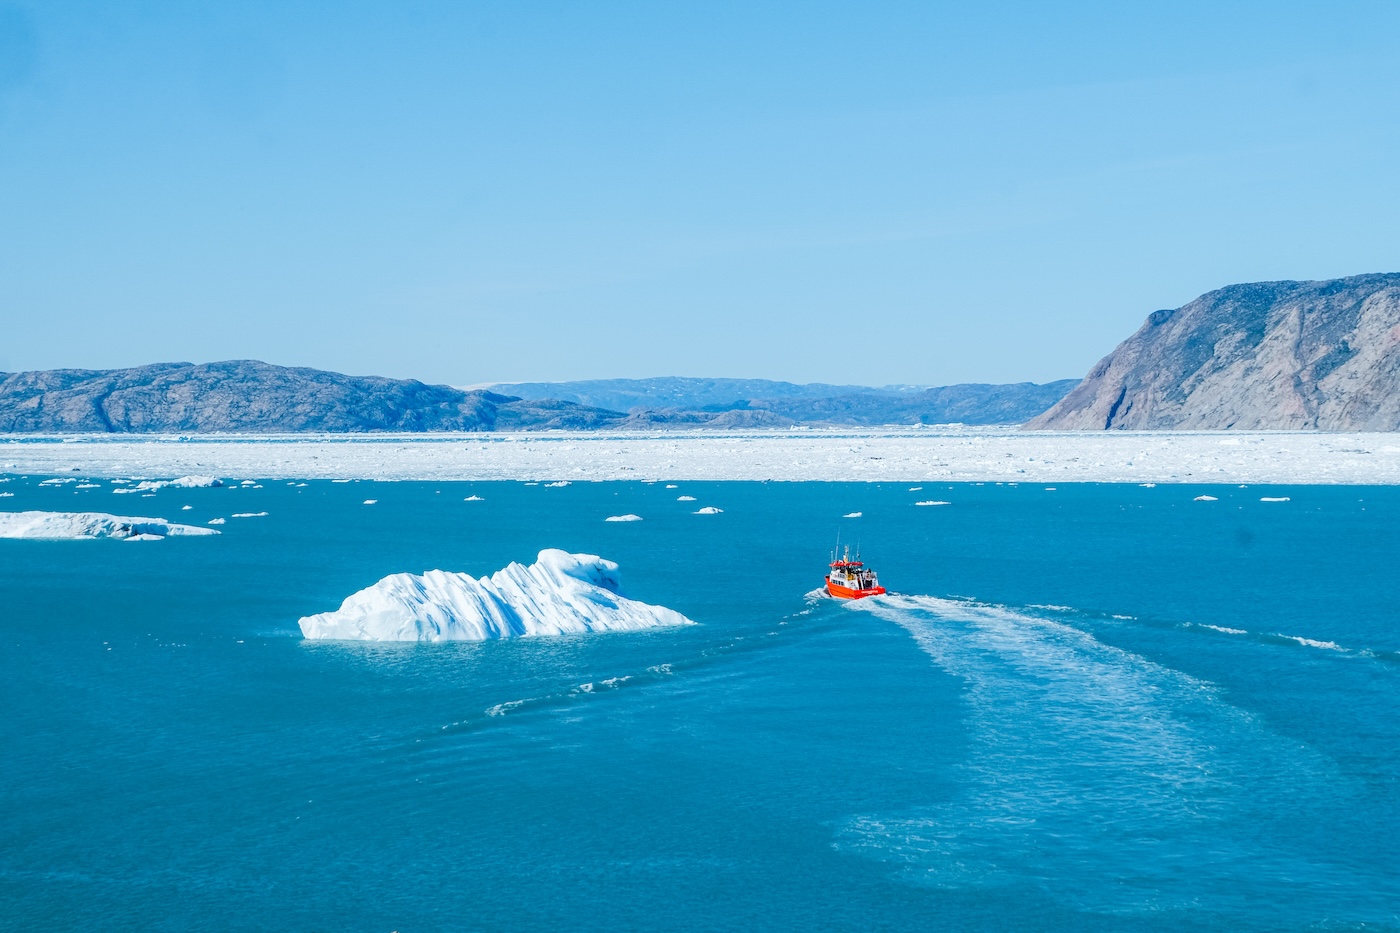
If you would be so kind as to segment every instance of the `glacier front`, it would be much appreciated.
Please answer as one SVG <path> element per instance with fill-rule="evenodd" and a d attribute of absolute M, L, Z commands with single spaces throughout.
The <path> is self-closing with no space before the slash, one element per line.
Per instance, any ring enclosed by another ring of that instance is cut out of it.
<path fill-rule="evenodd" d="M 468 574 L 434 570 L 423 574 L 397 573 L 349 596 L 337 610 L 301 618 L 298 623 L 306 639 L 381 641 L 478 641 L 515 637 L 635 630 L 695 624 L 679 612 L 621 596 L 618 564 L 594 555 L 569 553 L 558 549 L 545 549 L 530 567 L 514 562 L 489 577 L 474 578 Z"/>

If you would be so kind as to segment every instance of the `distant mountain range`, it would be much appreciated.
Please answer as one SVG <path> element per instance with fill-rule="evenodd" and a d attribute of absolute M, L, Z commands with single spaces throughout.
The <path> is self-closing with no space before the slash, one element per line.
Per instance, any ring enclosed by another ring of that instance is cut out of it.
<path fill-rule="evenodd" d="M 131 433 L 459 431 L 789 427 L 804 424 L 1017 423 L 1049 406 L 1073 385 L 1072 381 L 1042 385 L 872 389 L 846 386 L 802 386 L 766 381 L 667 379 L 533 385 L 529 396 L 376 377 L 349 376 L 315 369 L 282 367 L 256 361 L 228 361 L 208 364 L 167 363 L 115 370 L 60 370 L 0 374 L 0 433 Z M 616 404 L 617 408 L 599 405 L 599 398 Z"/>
<path fill-rule="evenodd" d="M 1400 431 L 1400 274 L 1375 274 L 1323 281 L 1290 281 L 1233 285 L 1202 296 L 1179 309 L 1157 311 L 1083 379 L 1042 384 L 865 387 L 756 380 L 679 378 L 508 384 L 463 388 L 246 361 L 156 364 L 119 370 L 62 370 L 0 374 L 0 433 L 114 432 L 119 433 L 453 431 L 706 428 L 720 429 L 937 424 L 1023 424 L 1032 429 L 1081 430 L 1259 429 Z"/>
<path fill-rule="evenodd" d="M 637 380 L 594 380 L 577 382 L 496 384 L 490 390 L 527 399 L 556 399 L 627 412 L 632 423 L 713 427 L 786 427 L 796 424 L 827 424 L 861 426 L 962 423 L 967 424 L 1018 424 L 1044 411 L 1076 385 L 1075 379 L 1042 384 L 965 384 L 939 387 L 911 386 L 864 387 L 755 380 L 663 377 Z"/>
<path fill-rule="evenodd" d="M 1030 421 L 1028 428 L 1068 430 L 1142 429 L 1400 431 L 1400 274 L 1374 274 L 1322 281 L 1286 281 L 1233 285 L 1204 295 L 1179 309 L 1153 312 L 1141 328 L 1092 369 L 1085 379 L 1053 407 Z"/>

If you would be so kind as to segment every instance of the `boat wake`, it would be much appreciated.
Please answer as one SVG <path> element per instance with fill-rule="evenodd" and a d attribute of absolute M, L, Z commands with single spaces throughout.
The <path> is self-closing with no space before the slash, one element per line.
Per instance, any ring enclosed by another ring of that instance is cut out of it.
<path fill-rule="evenodd" d="M 962 681 L 971 741 L 954 796 L 912 812 L 854 817 L 838 831 L 837 848 L 895 863 L 912 879 L 949 888 L 1008 884 L 1105 910 L 1184 909 L 1206 902 L 1216 906 L 1257 901 L 1262 882 L 1294 887 L 1301 878 L 1339 890 L 1360 888 L 1377 907 L 1374 871 L 1364 882 L 1343 855 L 1301 846 L 1294 822 L 1301 811 L 1316 819 L 1343 808 L 1348 784 L 1329 760 L 1287 739 L 1223 700 L 1215 686 L 1099 641 L 1067 621 L 974 602 L 920 596 L 889 596 L 851 604 L 904 627 L 938 666 Z"/>

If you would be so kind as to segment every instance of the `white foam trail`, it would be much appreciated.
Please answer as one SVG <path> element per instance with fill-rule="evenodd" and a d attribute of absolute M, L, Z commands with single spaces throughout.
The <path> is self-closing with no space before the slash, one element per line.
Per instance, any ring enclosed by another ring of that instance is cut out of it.
<path fill-rule="evenodd" d="M 1331 641 L 1322 641 L 1299 636 L 1285 635 L 1277 635 L 1276 637 L 1284 638 L 1304 646 L 1333 651 L 1343 652 L 1347 650 L 1336 643 Z"/>
<path fill-rule="evenodd" d="M 1256 756 L 1263 745 L 1293 794 L 1316 783 L 1311 759 L 1217 697 L 1214 686 L 1103 642 L 1070 625 L 997 606 L 920 596 L 870 598 L 849 605 L 903 626 L 938 666 L 964 683 L 970 742 L 958 796 L 942 804 L 892 816 L 861 816 L 850 821 L 839 834 L 838 847 L 902 864 L 922 881 L 954 886 L 1032 882 L 1054 877 L 1072 897 L 1124 898 L 1107 906 L 1137 906 L 1172 889 L 1184 904 L 1194 895 L 1181 879 L 1178 857 L 1191 838 L 1206 849 L 1237 820 L 1245 833 L 1252 821 L 1239 816 L 1253 806 L 1257 767 L 1230 751 L 1244 743 Z M 1305 870 L 1299 854 L 1271 851 L 1258 856 L 1283 865 L 1278 874 Z M 1211 869 L 1228 874 L 1236 865 L 1223 854 Z"/>

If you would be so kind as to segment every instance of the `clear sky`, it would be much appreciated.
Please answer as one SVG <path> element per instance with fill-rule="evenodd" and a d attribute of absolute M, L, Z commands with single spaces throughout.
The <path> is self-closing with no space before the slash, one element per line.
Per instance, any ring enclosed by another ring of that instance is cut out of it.
<path fill-rule="evenodd" d="M 1400 3 L 732 3 L 130 3 L 0 2 L 0 371 L 243 358 L 452 383 L 673 375 L 735 376 L 867 384 L 1042 380 L 1080 375 L 1154 311 L 1232 282 L 1400 271 Z"/>

